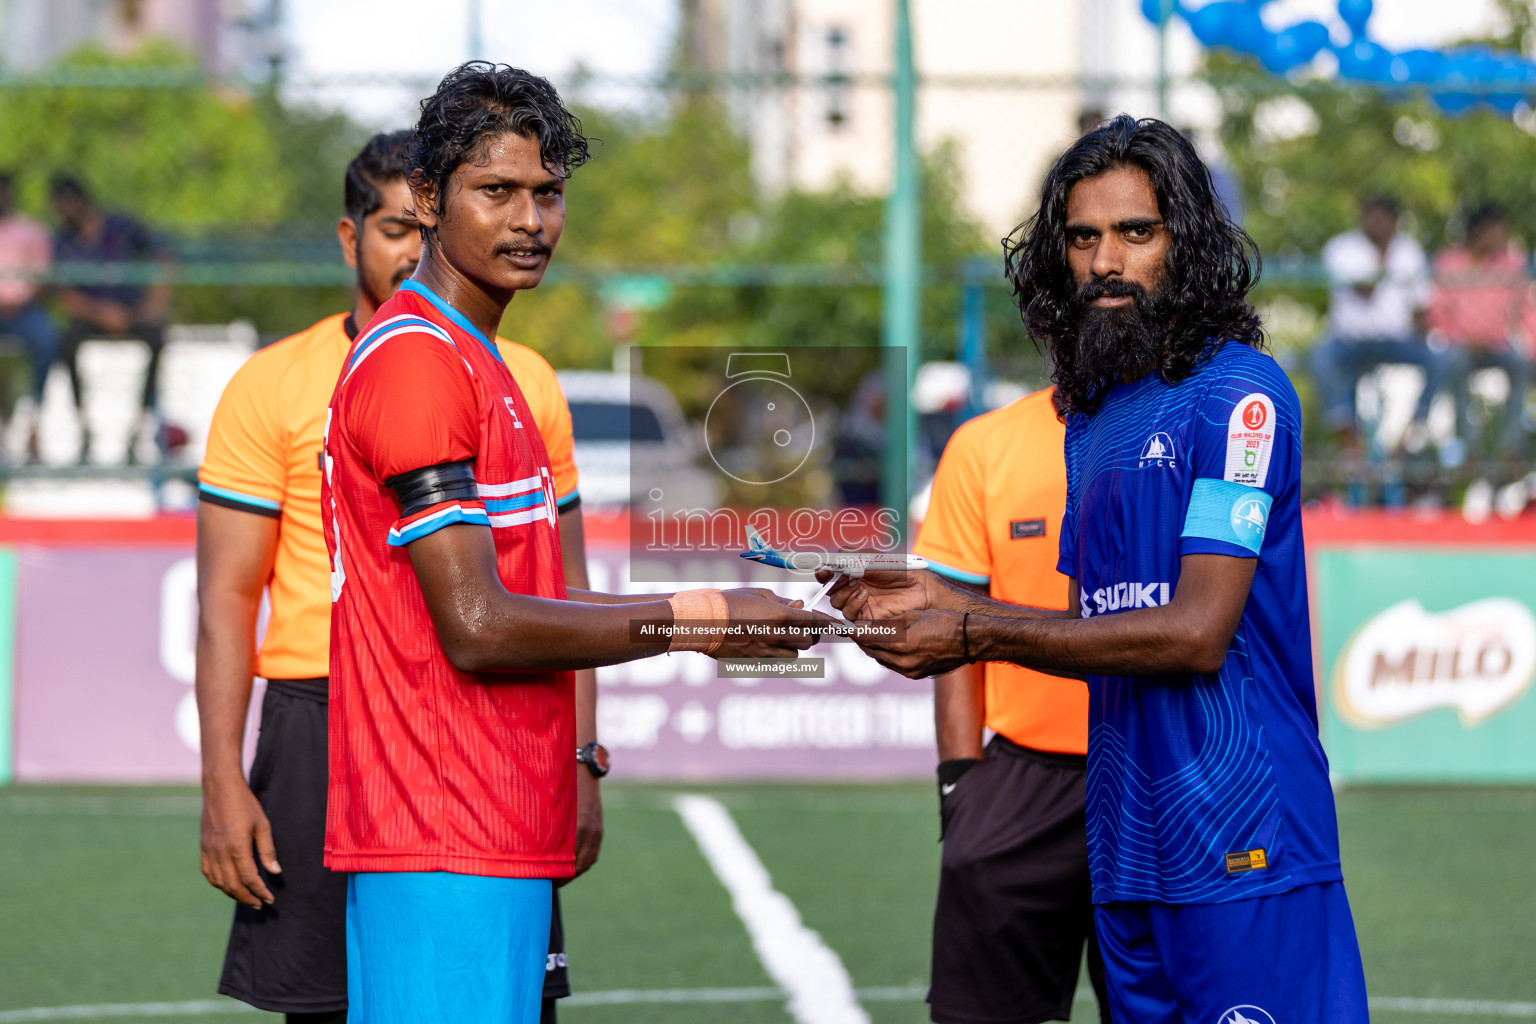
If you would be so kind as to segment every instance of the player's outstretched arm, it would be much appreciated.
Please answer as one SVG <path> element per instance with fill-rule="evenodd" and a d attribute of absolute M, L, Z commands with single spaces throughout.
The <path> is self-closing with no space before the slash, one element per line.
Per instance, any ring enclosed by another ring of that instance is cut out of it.
<path fill-rule="evenodd" d="M 999 602 L 969 587 L 928 570 L 869 571 L 860 577 L 843 579 L 829 594 L 830 602 L 850 620 L 863 621 L 887 619 L 925 610 L 931 610 L 1025 618 L 1062 618 L 1070 614 L 1066 611 L 1036 608 Z M 816 574 L 819 581 L 824 582 L 832 576 L 830 572 L 823 570 Z"/>
<path fill-rule="evenodd" d="M 1029 618 L 939 610 L 914 613 L 899 618 L 906 628 L 895 637 L 870 636 L 856 638 L 863 648 L 880 663 L 913 679 L 944 672 L 969 661 L 1007 661 L 1058 675 L 1171 675 L 1215 673 L 1221 668 L 1243 613 L 1258 560 L 1213 554 L 1193 554 L 1182 557 L 1179 583 L 1169 604 L 1083 619 L 1077 617 L 1076 581 L 1071 581 L 1072 607 L 1060 618 Z"/>
<path fill-rule="evenodd" d="M 494 544 L 489 527 L 458 522 L 409 543 L 408 550 L 440 643 L 455 666 L 464 672 L 549 671 L 595 667 L 647 657 L 675 649 L 665 628 L 642 634 L 631 626 L 642 622 L 670 628 L 674 620 L 673 604 L 664 598 L 612 604 L 553 600 L 509 593 L 498 577 Z M 724 592 L 725 615 L 715 617 L 719 624 L 751 623 L 768 628 L 729 634 L 710 653 L 717 657 L 792 657 L 818 640 L 817 628 L 832 624 L 830 617 L 765 598 L 754 592 L 738 590 Z"/>
<path fill-rule="evenodd" d="M 198 618 L 195 691 L 199 714 L 203 803 L 200 840 L 202 872 L 212 885 L 242 903 L 256 908 L 275 899 L 257 871 L 253 843 L 268 872 L 280 873 L 269 822 L 246 781 L 242 766 L 242 748 L 253 674 L 256 624 L 261 595 L 270 575 L 278 537 L 278 519 L 200 502 L 197 515 Z"/>

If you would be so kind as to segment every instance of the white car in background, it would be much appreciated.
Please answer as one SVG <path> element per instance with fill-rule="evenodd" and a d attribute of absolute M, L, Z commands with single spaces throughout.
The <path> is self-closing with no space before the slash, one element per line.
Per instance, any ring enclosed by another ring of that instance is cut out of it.
<path fill-rule="evenodd" d="M 698 466 L 699 446 L 671 391 L 652 378 L 597 371 L 563 371 L 557 374 L 572 412 L 575 462 L 580 476 L 580 493 L 584 505 L 612 506 L 630 504 L 632 489 L 641 506 L 675 509 L 716 507 L 721 491 L 715 477 Z"/>

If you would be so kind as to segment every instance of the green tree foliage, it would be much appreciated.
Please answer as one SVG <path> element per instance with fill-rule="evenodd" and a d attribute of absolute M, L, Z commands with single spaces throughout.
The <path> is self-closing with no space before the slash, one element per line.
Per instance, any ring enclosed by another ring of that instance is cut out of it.
<path fill-rule="evenodd" d="M 616 335 L 644 346 L 870 346 L 879 344 L 884 203 L 843 184 L 826 191 L 766 195 L 753 178 L 750 149 L 717 96 L 684 90 L 646 114 L 580 107 L 594 157 L 568 185 L 566 233 L 546 284 L 512 303 L 501 332 L 538 348 L 559 366 L 607 366 Z M 40 78 L 0 83 L 0 145 L 17 173 L 22 208 L 51 222 L 45 194 L 48 175 L 62 170 L 81 178 L 106 207 L 126 211 L 177 242 L 187 264 L 245 266 L 258 262 L 317 267 L 315 287 L 247 283 L 178 285 L 173 316 L 181 322 L 218 322 L 246 316 L 267 336 L 289 333 L 350 304 L 347 288 L 335 286 L 334 220 L 341 214 L 343 169 L 369 133 L 340 114 L 296 108 L 267 90 L 237 89 L 202 76 L 193 56 L 167 43 L 151 43 L 126 56 L 89 49 L 72 54 Z M 953 152 L 940 149 L 925 161 L 924 258 L 930 274 L 924 297 L 924 353 L 929 358 L 952 355 L 959 307 L 959 271 L 967 258 L 996 258 L 996 247 L 965 213 Z M 625 282 L 660 270 L 674 279 L 620 329 Z"/>
<path fill-rule="evenodd" d="M 608 273 L 618 268 L 637 275 L 649 268 L 680 264 L 704 265 L 729 259 L 734 235 L 751 223 L 758 205 L 747 148 L 717 105 L 707 98 L 683 98 L 661 118 L 579 107 L 584 129 L 593 140 L 591 161 L 574 174 L 568 186 L 566 230 L 550 276 L 538 290 L 517 297 L 503 322 L 502 333 L 539 348 L 558 366 L 603 367 L 611 359 L 613 311 L 603 287 Z M 651 340 L 656 317 L 648 315 L 640 323 L 643 340 Z M 668 344 L 696 343 L 672 338 Z"/>
<path fill-rule="evenodd" d="M 1296 87 L 1269 78 L 1228 58 L 1213 57 L 1211 78 L 1223 101 L 1222 142 L 1246 198 L 1246 226 L 1269 261 L 1280 271 L 1288 260 L 1315 257 L 1329 237 L 1356 226 L 1359 200 L 1376 194 L 1396 198 L 1406 214 L 1404 225 L 1430 250 L 1460 238 L 1465 212 L 1478 204 L 1495 201 L 1506 209 L 1515 232 L 1529 243 L 1536 242 L 1536 182 L 1527 171 L 1536 155 L 1536 139 L 1516 120 L 1484 109 L 1457 117 L 1443 113 L 1423 95 L 1327 82 L 1308 82 Z"/>
<path fill-rule="evenodd" d="M 127 212 L 173 240 L 201 240 L 200 258 L 227 261 L 288 258 L 295 242 L 324 245 L 341 207 L 342 171 L 367 134 L 343 116 L 285 107 L 275 96 L 231 89 L 200 74 L 195 56 L 164 42 L 151 42 L 124 56 L 87 48 L 67 56 L 40 78 L 15 80 L 0 87 L 0 150 L 17 178 L 20 206 L 48 224 L 53 220 L 45 197 L 48 177 L 64 172 L 81 179 L 105 207 Z M 264 287 L 236 284 L 177 288 L 173 318 L 182 322 L 216 322 L 248 317 L 267 334 L 289 333 L 349 304 L 347 290 L 333 285 Z"/>
<path fill-rule="evenodd" d="M 539 347 L 558 365 L 605 366 L 610 359 L 612 310 L 596 272 L 617 270 L 633 275 L 682 264 L 700 281 L 673 284 L 668 300 L 639 314 L 632 340 L 643 347 L 840 347 L 880 344 L 880 281 L 885 201 L 840 184 L 825 192 L 762 193 L 752 178 L 749 149 L 722 107 L 708 98 L 686 97 L 659 119 L 583 110 L 584 127 L 599 140 L 591 163 L 576 172 L 567 191 L 566 233 L 548 283 L 512 303 L 502 332 Z M 924 295 L 924 357 L 949 358 L 954 352 L 961 264 L 972 258 L 1001 258 L 981 227 L 965 213 L 954 152 L 944 147 L 925 160 L 924 257 L 931 276 Z"/>
<path fill-rule="evenodd" d="M 42 213 L 46 177 L 64 171 L 85 180 L 105 205 L 126 209 L 163 230 L 204 231 L 216 224 L 269 225 L 285 218 L 286 208 L 285 172 L 269 121 L 247 95 L 219 90 L 198 77 L 193 57 L 165 43 L 150 43 L 129 56 L 117 57 L 92 49 L 76 52 L 55 68 L 55 81 L 67 83 L 76 75 L 82 84 L 55 84 L 48 79 L 10 84 L 0 92 L 0 147 L 19 176 L 26 204 Z M 90 75 L 117 72 L 126 84 L 111 87 L 88 82 Z"/>

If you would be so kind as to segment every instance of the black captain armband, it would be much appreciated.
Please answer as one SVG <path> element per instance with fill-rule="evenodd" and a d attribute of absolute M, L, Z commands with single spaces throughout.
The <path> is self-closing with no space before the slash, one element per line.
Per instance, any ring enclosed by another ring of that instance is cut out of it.
<path fill-rule="evenodd" d="M 463 461 L 428 466 L 397 475 L 386 481 L 387 486 L 393 491 L 403 519 L 435 504 L 455 500 L 478 500 L 479 496 L 471 462 Z"/>

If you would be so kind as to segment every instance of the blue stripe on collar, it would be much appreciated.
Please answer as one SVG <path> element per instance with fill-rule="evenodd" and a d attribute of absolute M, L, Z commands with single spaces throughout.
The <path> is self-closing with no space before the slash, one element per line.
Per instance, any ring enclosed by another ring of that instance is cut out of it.
<path fill-rule="evenodd" d="M 431 303 L 438 311 L 467 333 L 481 341 L 496 359 L 502 360 L 496 345 L 491 342 L 458 310 L 444 300 L 428 287 L 413 279 L 408 279 L 401 284 L 401 289 L 411 291 L 421 296 Z"/>

